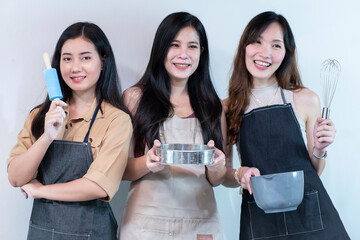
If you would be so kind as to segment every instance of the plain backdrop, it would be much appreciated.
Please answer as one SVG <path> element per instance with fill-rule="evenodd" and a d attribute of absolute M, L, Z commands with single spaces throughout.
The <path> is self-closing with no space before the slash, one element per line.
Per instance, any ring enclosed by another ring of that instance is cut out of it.
<path fill-rule="evenodd" d="M 21 240 L 26 238 L 32 203 L 31 199 L 25 200 L 19 190 L 11 187 L 7 180 L 6 163 L 10 150 L 16 142 L 16 136 L 21 129 L 30 110 L 44 99 L 46 92 L 43 72 L 45 68 L 41 54 L 46 51 L 52 55 L 58 38 L 65 28 L 76 21 L 89 21 L 98 24 L 106 34 L 114 50 L 123 90 L 135 83 L 143 73 L 147 64 L 155 32 L 162 19 L 169 14 L 176 11 L 187 11 L 199 17 L 206 29 L 209 42 L 212 76 L 217 92 L 221 98 L 226 98 L 232 63 L 242 31 L 251 18 L 263 11 L 272 10 L 285 16 L 291 25 L 297 43 L 298 63 L 303 83 L 322 97 L 322 88 L 320 82 L 320 68 L 322 61 L 328 58 L 335 58 L 343 65 L 337 90 L 332 105 L 331 117 L 337 128 L 336 142 L 328 149 L 328 156 L 326 166 L 321 178 L 352 239 L 360 239 L 360 231 L 358 217 L 360 210 L 358 201 L 360 197 L 359 156 L 359 100 L 360 74 L 359 60 L 360 32 L 357 25 L 360 6 L 357 0 L 316 0 L 291 1 L 285 0 L 257 0 L 253 1 L 239 0 L 220 1 L 216 0 L 187 0 L 179 1 L 157 0 L 148 1 L 144 0 L 104 0 L 100 1 L 90 0 L 31 0 L 0 0 L 0 78 L 1 82 L 0 99 L 0 121 L 1 145 L 0 185 L 1 189 L 0 216 L 0 239 Z M 237 193 L 238 189 L 229 189 L 221 186 L 215 188 L 217 202 L 225 239 L 230 240 L 238 239 L 241 196 Z M 120 225 L 124 204 L 129 186 L 128 182 L 123 182 L 118 193 L 111 203 Z M 234 166 L 239 167 L 239 161 L 235 156 Z"/>

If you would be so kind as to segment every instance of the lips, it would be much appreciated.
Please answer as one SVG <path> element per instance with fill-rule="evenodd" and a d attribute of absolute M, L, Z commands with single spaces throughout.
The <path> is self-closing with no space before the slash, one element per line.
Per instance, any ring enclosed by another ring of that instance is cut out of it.
<path fill-rule="evenodd" d="M 80 82 L 84 80 L 86 77 L 87 76 L 74 76 L 69 78 L 73 79 L 71 80 L 75 82 Z"/>
<path fill-rule="evenodd" d="M 176 68 L 180 70 L 184 70 L 188 68 L 189 66 L 190 68 L 190 64 L 184 63 L 173 63 Z"/>
<path fill-rule="evenodd" d="M 255 67 L 256 67 L 261 70 L 264 70 L 271 66 L 271 63 L 263 61 L 255 60 L 254 61 Z"/>

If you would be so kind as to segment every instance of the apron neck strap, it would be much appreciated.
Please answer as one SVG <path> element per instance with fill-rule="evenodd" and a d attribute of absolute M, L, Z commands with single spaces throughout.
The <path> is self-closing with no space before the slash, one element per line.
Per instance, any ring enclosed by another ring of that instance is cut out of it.
<path fill-rule="evenodd" d="M 282 88 L 280 88 L 281 96 L 284 104 L 287 104 L 284 93 Z"/>
<path fill-rule="evenodd" d="M 101 105 L 102 101 L 101 99 L 99 103 L 94 111 L 89 127 L 89 128 L 86 135 L 84 139 L 84 142 L 88 142 L 88 140 L 91 128 L 94 122 L 96 117 L 99 110 L 99 106 Z"/>

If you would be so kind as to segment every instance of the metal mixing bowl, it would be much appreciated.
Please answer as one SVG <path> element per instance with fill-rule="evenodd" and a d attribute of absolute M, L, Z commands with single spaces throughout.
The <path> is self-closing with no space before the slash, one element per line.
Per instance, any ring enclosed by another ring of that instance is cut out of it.
<path fill-rule="evenodd" d="M 214 157 L 215 148 L 211 148 L 206 145 L 190 144 L 163 144 L 159 147 L 156 147 L 156 153 L 161 159 L 161 163 L 168 164 L 190 164 L 205 165 L 212 164 Z"/>
<path fill-rule="evenodd" d="M 304 175 L 302 170 L 300 171 L 296 171 L 265 175 L 253 177 L 250 178 L 251 185 L 255 201 L 259 208 L 263 209 L 267 213 L 284 212 L 289 211 L 296 210 L 299 204 L 302 202 L 304 193 Z"/>

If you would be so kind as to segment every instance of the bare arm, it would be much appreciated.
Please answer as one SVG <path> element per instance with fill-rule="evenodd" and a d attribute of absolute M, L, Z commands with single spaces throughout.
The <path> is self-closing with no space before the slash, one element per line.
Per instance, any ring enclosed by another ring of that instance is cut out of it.
<path fill-rule="evenodd" d="M 134 148 L 135 144 L 133 137 L 131 144 L 128 161 L 123 177 L 124 180 L 134 181 L 139 179 L 150 172 L 150 171 L 146 164 L 146 155 L 139 157 L 135 157 Z M 127 107 L 131 113 L 133 117 L 135 116 L 140 100 L 142 96 L 142 90 L 138 87 L 132 87 L 124 91 L 124 102 Z"/>
<path fill-rule="evenodd" d="M 321 110 L 320 105 L 320 101 L 318 97 L 315 93 L 308 89 L 304 88 L 294 92 L 294 99 L 295 107 L 297 111 L 300 116 L 304 121 L 306 125 L 306 130 L 307 146 L 309 155 L 313 166 L 320 176 L 325 167 L 325 159 L 318 159 L 313 155 L 313 151 L 316 156 L 324 156 L 327 146 L 331 144 L 334 140 L 336 130 L 330 119 L 325 120 L 320 118 Z"/>
<path fill-rule="evenodd" d="M 239 159 L 240 163 L 240 167 L 238 169 L 234 169 L 233 166 L 232 155 L 233 157 L 233 146 L 232 146 L 227 145 L 226 148 L 227 155 L 226 160 L 226 174 L 225 179 L 223 183 L 224 186 L 233 188 L 238 187 L 241 185 L 244 189 L 248 189 L 250 194 L 252 194 L 252 191 L 250 181 L 250 177 L 253 176 L 259 176 L 260 174 L 259 170 L 256 168 L 251 167 L 241 166 L 241 157 L 239 149 L 237 149 Z M 226 100 L 223 100 L 223 104 L 226 108 L 228 99 L 224 99 Z M 236 174 L 237 180 L 235 177 Z"/>
<path fill-rule="evenodd" d="M 146 166 L 146 155 L 143 155 L 143 156 L 136 158 L 129 158 L 123 177 L 124 180 L 134 181 L 139 179 L 149 173 L 150 171 Z"/>
<path fill-rule="evenodd" d="M 226 168 L 226 172 L 223 183 L 222 184 L 227 187 L 231 187 L 234 188 L 239 186 L 239 185 L 235 179 L 234 176 L 236 170 L 234 169 L 233 168 L 233 146 L 227 145 L 227 136 L 226 131 L 227 133 L 227 127 L 226 118 L 225 116 L 222 122 L 225 134 L 224 135 L 224 147 L 226 155 L 225 164 Z M 227 110 L 227 103 L 228 99 L 223 99 L 225 100 L 222 100 L 223 107 L 225 113 Z"/>
<path fill-rule="evenodd" d="M 51 200 L 62 201 L 84 201 L 107 197 L 107 193 L 97 184 L 85 178 L 81 178 L 70 182 L 47 185 L 43 185 L 37 180 L 33 180 L 29 183 L 23 186 L 22 189 L 29 195 L 34 198 L 43 198 Z"/>

